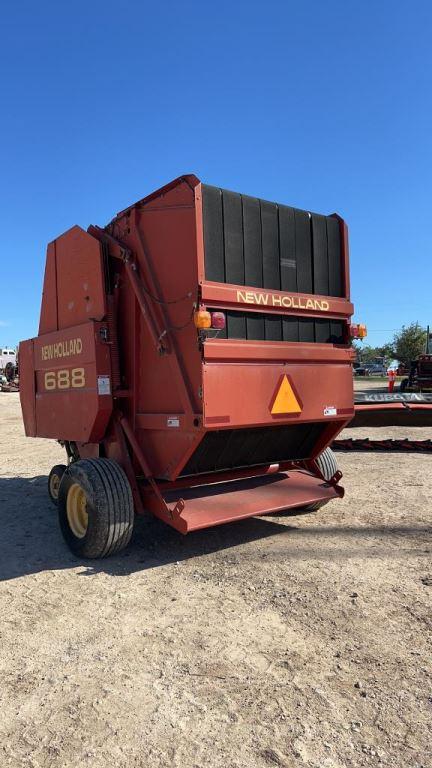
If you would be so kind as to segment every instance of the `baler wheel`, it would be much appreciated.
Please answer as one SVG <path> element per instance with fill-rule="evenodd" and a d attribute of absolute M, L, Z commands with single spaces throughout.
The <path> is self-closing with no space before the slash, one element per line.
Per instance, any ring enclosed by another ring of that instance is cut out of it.
<path fill-rule="evenodd" d="M 323 476 L 326 480 L 330 480 L 338 470 L 338 466 L 335 454 L 328 446 L 316 459 L 316 462 Z M 309 512 L 316 511 L 327 503 L 327 501 L 320 501 L 303 507 L 303 510 Z"/>
<path fill-rule="evenodd" d="M 67 469 L 66 465 L 59 464 L 54 466 L 51 470 L 48 477 L 48 493 L 52 502 L 57 506 L 60 483 L 64 473 Z"/>
<path fill-rule="evenodd" d="M 134 519 L 134 510 L 131 488 L 123 469 L 116 462 L 109 459 L 101 458 L 80 460 L 70 464 L 65 473 L 59 489 L 58 506 L 60 527 L 64 538 L 72 552 L 80 557 L 91 558 L 100 558 L 116 553 L 128 545 L 132 534 Z"/>

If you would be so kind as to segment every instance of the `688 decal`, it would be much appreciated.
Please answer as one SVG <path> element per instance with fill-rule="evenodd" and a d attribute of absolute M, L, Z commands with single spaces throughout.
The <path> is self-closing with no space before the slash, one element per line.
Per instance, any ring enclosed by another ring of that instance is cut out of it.
<path fill-rule="evenodd" d="M 85 369 L 81 366 L 80 368 L 66 369 L 62 369 L 54 371 L 46 371 L 44 375 L 44 382 L 45 390 L 49 391 L 58 389 L 63 390 L 71 388 L 80 388 L 85 387 Z"/>

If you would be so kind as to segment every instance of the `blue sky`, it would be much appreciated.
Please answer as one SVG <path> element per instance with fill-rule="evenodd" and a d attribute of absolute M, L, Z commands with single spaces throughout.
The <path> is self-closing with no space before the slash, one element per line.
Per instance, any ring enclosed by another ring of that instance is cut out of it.
<path fill-rule="evenodd" d="M 356 319 L 366 322 L 370 330 L 369 343 L 384 343 L 402 323 L 432 321 L 432 52 L 432 3 L 425 0 L 411 2 L 334 0 L 287 1 L 150 2 L 24 2 L 3 4 L 0 24 L 1 168 L 1 272 L 0 343 L 14 343 L 37 332 L 46 243 L 71 225 L 106 224 L 117 211 L 182 173 L 193 172 L 209 183 L 322 213 L 339 212 L 350 226 L 352 297 L 356 306 Z"/>

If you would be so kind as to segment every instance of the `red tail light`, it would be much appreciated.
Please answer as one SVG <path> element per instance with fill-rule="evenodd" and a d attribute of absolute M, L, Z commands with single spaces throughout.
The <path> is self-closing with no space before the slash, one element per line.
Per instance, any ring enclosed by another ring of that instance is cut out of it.
<path fill-rule="evenodd" d="M 226 320 L 224 312 L 211 312 L 211 328 L 220 330 L 224 329 L 226 325 Z"/>

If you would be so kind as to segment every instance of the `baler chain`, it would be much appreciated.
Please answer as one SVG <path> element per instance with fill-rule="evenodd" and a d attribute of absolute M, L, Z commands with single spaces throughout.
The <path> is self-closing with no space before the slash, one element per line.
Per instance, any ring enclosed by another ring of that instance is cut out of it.
<path fill-rule="evenodd" d="M 401 452 L 432 452 L 432 440 L 423 440 L 397 439 L 372 440 L 368 438 L 358 438 L 356 439 L 351 438 L 347 439 L 341 439 L 333 441 L 332 448 L 335 450 L 342 450 L 347 451 L 351 450 L 358 451 Z"/>

